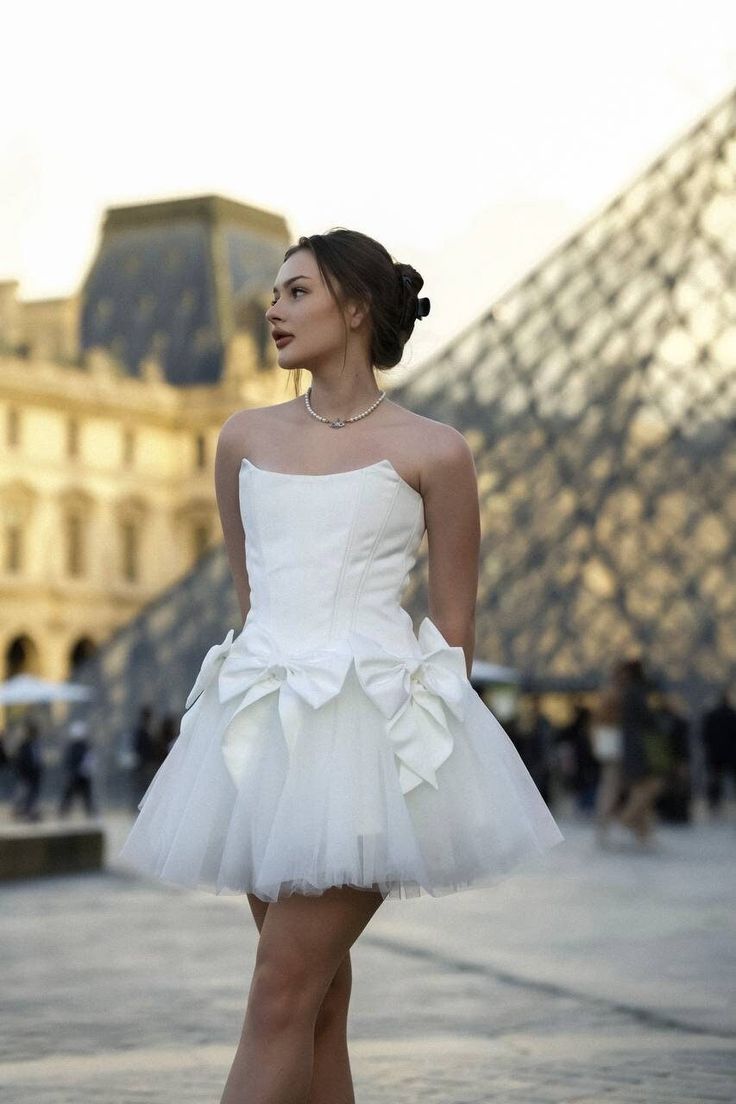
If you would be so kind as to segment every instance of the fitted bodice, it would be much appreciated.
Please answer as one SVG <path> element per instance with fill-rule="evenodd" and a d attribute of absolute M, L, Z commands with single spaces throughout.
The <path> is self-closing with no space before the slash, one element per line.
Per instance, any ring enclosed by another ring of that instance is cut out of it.
<path fill-rule="evenodd" d="M 399 604 L 425 529 L 422 496 L 402 479 L 388 459 L 349 471 L 319 475 L 282 473 L 265 470 L 244 459 L 239 474 L 239 497 L 244 530 L 251 605 L 245 623 L 262 622 L 282 645 L 307 649 L 324 645 L 355 630 L 401 652 L 416 645 L 410 616 Z"/>
<path fill-rule="evenodd" d="M 250 586 L 250 607 L 242 630 L 236 637 L 233 629 L 207 652 L 186 702 L 188 724 L 193 724 L 215 686 L 219 706 L 229 709 L 221 743 L 224 760 L 236 785 L 243 776 L 254 743 L 268 726 L 268 703 L 276 702 L 280 728 L 291 756 L 311 725 L 335 726 L 347 693 L 355 720 L 370 701 L 369 715 L 396 749 L 402 794 L 426 781 L 436 788 L 436 770 L 450 754 L 454 743 L 447 715 L 463 718 L 470 686 L 462 647 L 449 643 L 427 615 L 415 635 L 409 614 L 401 605 L 401 596 L 425 529 L 422 496 L 402 478 L 388 459 L 345 472 L 317 475 L 282 473 L 261 469 L 244 458 L 239 473 L 239 500 L 245 535 L 245 553 Z"/>

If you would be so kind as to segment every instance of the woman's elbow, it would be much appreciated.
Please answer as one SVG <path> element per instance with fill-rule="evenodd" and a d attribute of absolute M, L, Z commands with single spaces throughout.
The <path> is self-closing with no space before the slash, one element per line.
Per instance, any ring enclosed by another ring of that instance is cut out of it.
<path fill-rule="evenodd" d="M 465 655 L 467 672 L 469 677 L 475 652 L 476 638 L 476 628 L 474 615 L 460 619 L 456 618 L 432 620 L 449 646 L 456 646 L 462 648 Z"/>

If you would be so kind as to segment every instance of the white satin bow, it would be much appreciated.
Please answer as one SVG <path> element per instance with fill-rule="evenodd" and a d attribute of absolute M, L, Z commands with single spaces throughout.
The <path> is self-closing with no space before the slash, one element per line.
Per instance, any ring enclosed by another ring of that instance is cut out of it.
<path fill-rule="evenodd" d="M 425 616 L 417 634 L 420 653 L 396 656 L 372 638 L 355 631 L 333 644 L 304 653 L 283 653 L 267 627 L 257 620 L 245 626 L 234 643 L 232 628 L 222 643 L 209 649 L 186 701 L 187 709 L 216 677 L 220 703 L 240 698 L 231 720 L 258 699 L 277 691 L 279 718 L 290 755 L 300 732 L 301 712 L 305 704 L 316 710 L 340 692 L 352 661 L 363 690 L 386 719 L 386 731 L 399 763 L 399 784 L 404 795 L 425 780 L 437 790 L 436 771 L 453 751 L 453 737 L 447 722 L 446 708 L 459 720 L 463 720 L 468 683 L 463 648 L 449 645 L 432 621 Z M 228 724 L 222 736 L 223 756 L 236 785 L 241 776 L 251 735 L 245 714 L 238 725 Z"/>
<path fill-rule="evenodd" d="M 213 645 L 205 655 L 193 686 L 185 702 L 185 709 L 189 707 L 199 695 L 205 689 L 218 673 L 232 645 L 234 630 L 230 629 L 222 643 Z"/>
<path fill-rule="evenodd" d="M 399 779 L 404 795 L 425 780 L 438 790 L 436 771 L 452 752 L 454 743 L 445 712 L 445 706 L 460 720 L 464 717 L 466 696 L 468 685 L 464 653 L 462 647 L 449 645 L 432 621 L 425 616 L 416 635 L 422 654 L 399 657 L 387 651 L 374 640 L 354 632 L 351 636 L 356 673 L 363 688 L 387 720 L 387 733 L 399 762 Z"/>
<path fill-rule="evenodd" d="M 262 623 L 255 621 L 245 628 L 231 649 L 219 673 L 218 691 L 221 704 L 235 697 L 240 698 L 233 718 L 262 696 L 278 692 L 278 710 L 283 733 L 291 755 L 300 731 L 301 714 L 304 704 L 317 709 L 339 693 L 345 680 L 352 658 L 348 644 L 345 640 L 304 653 L 283 653 L 273 636 Z M 249 740 L 248 726 L 243 718 L 238 725 L 228 724 L 222 736 L 223 753 L 234 781 L 238 782 L 244 758 L 238 745 Z"/>

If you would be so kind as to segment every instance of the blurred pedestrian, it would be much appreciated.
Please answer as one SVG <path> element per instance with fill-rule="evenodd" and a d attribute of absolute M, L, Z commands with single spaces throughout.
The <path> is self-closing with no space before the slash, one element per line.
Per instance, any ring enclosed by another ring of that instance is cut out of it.
<path fill-rule="evenodd" d="M 604 847 L 608 841 L 613 814 L 621 798 L 623 781 L 622 774 L 623 740 L 621 726 L 621 698 L 625 678 L 622 661 L 617 661 L 612 666 L 607 683 L 602 688 L 593 715 L 591 730 L 592 753 L 599 766 L 599 774 L 595 802 L 595 815 L 596 837 L 599 844 Z"/>
<path fill-rule="evenodd" d="M 35 821 L 41 820 L 42 816 L 38 804 L 44 767 L 41 751 L 39 724 L 33 718 L 25 718 L 21 723 L 23 735 L 13 761 L 14 766 L 19 783 L 19 792 L 13 804 L 13 814 L 16 819 Z"/>
<path fill-rule="evenodd" d="M 557 738 L 558 745 L 567 746 L 571 757 L 571 768 L 569 776 L 569 782 L 575 797 L 576 804 L 581 811 L 588 812 L 594 808 L 596 790 L 599 772 L 598 765 L 592 753 L 591 738 L 591 729 L 592 713 L 589 707 L 581 703 L 575 703 L 573 720 L 558 731 Z"/>
<path fill-rule="evenodd" d="M 59 818 L 66 818 L 75 797 L 82 799 L 87 817 L 97 817 L 97 808 L 93 792 L 93 779 L 96 772 L 96 753 L 89 735 L 89 727 L 86 721 L 76 720 L 69 725 L 70 738 L 65 751 L 63 766 L 65 776 L 59 808 Z"/>
<path fill-rule="evenodd" d="M 7 730 L 0 731 L 0 800 L 6 800 L 10 799 L 14 783 L 15 770 L 10 749 L 12 745 L 10 741 L 10 737 Z"/>
<path fill-rule="evenodd" d="M 622 668 L 624 678 L 621 698 L 622 766 L 623 781 L 628 786 L 628 795 L 619 816 L 620 822 L 631 829 L 641 846 L 653 842 L 654 806 L 662 787 L 668 763 L 665 739 L 654 712 L 648 702 L 648 684 L 642 660 L 636 658 L 625 661 Z"/>
<path fill-rule="evenodd" d="M 709 806 L 712 812 L 720 811 L 723 803 L 724 784 L 729 778 L 736 797 L 736 711 L 731 703 L 728 688 L 724 687 L 714 708 L 704 714 L 702 725 L 702 734 L 707 774 L 707 793 Z"/>
<path fill-rule="evenodd" d="M 158 767 L 158 761 L 153 723 L 153 711 L 151 705 L 143 705 L 139 711 L 138 720 L 132 733 L 131 744 L 135 759 L 135 765 L 132 772 L 135 786 L 135 791 L 133 795 L 133 803 L 136 808 L 146 791 Z"/>
<path fill-rule="evenodd" d="M 663 788 L 656 801 L 656 808 L 659 815 L 670 822 L 685 823 L 690 820 L 691 788 L 690 723 L 684 710 L 674 694 L 654 693 L 653 698 L 653 707 L 666 741 L 668 761 L 663 781 Z"/>
<path fill-rule="evenodd" d="M 516 747 L 528 771 L 545 801 L 549 802 L 550 779 L 553 755 L 554 731 L 551 723 L 542 711 L 540 696 L 535 693 L 526 701 L 522 703 L 513 729 L 513 736 Z"/>
<path fill-rule="evenodd" d="M 167 756 L 179 734 L 179 723 L 176 715 L 172 713 L 168 713 L 163 716 L 160 722 L 156 739 L 157 763 L 159 766 Z"/>

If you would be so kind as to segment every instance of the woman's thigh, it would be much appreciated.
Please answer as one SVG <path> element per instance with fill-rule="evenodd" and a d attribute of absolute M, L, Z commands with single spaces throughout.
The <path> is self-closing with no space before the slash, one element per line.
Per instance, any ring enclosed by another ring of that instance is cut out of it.
<path fill-rule="evenodd" d="M 352 985 L 352 968 L 349 950 L 341 961 L 331 980 L 330 986 L 322 1005 L 321 1012 L 327 1013 L 344 1008 L 347 1012 Z M 265 902 L 253 894 L 247 894 L 250 908 L 260 934 L 270 902 Z"/>
<path fill-rule="evenodd" d="M 266 915 L 270 902 L 264 901 L 252 893 L 248 893 L 247 896 L 250 908 L 260 934 Z"/>
<path fill-rule="evenodd" d="M 260 932 L 255 965 L 255 977 L 267 978 L 278 989 L 284 986 L 293 994 L 301 992 L 309 1003 L 316 1002 L 317 1007 L 325 995 L 338 969 L 353 944 L 383 901 L 382 893 L 348 886 L 329 887 L 320 896 L 295 894 L 275 902 L 269 902 Z"/>

